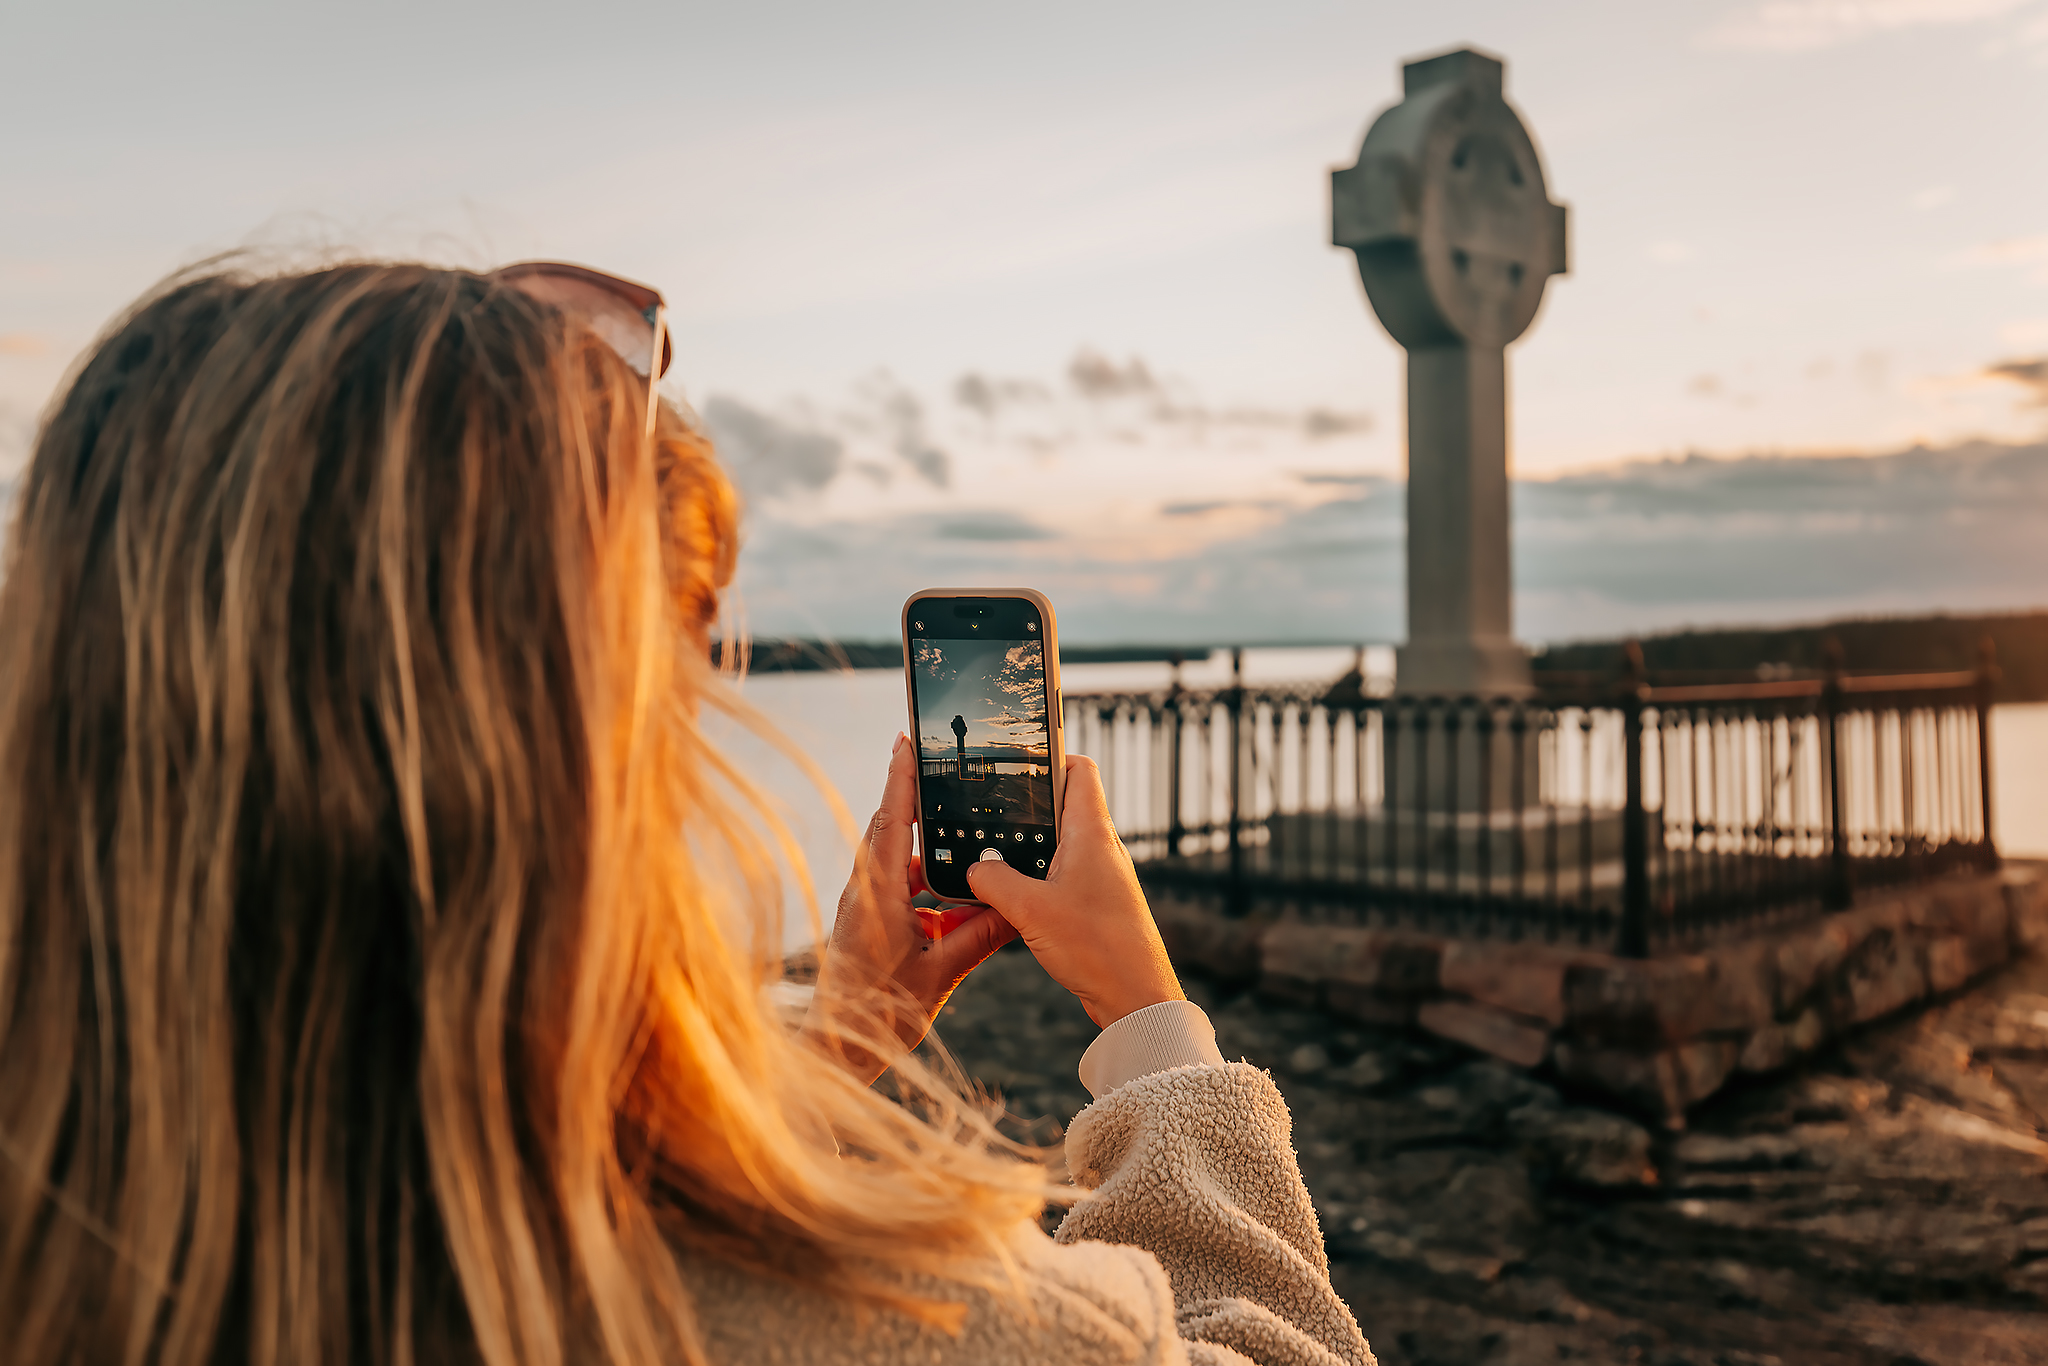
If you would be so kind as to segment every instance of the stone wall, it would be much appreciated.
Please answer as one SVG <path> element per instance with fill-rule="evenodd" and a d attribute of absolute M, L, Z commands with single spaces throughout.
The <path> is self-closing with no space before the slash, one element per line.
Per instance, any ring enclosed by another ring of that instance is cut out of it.
<path fill-rule="evenodd" d="M 1154 892 L 1154 908 L 1175 963 L 1222 980 L 1254 983 L 1260 994 L 1372 1024 L 1419 1028 L 1528 1069 L 1549 1069 L 1562 1081 L 1603 1091 L 1677 1129 L 1686 1111 L 1738 1074 L 1774 1072 L 1849 1030 L 1959 988 L 2048 939 L 2048 864 L 2014 862 L 1998 873 L 1956 875 L 1924 885 L 1866 893 L 1851 909 L 1701 950 L 1640 960 L 1552 945 L 1452 939 L 1415 932 L 1317 923 L 1290 915 L 1226 920 L 1215 906 Z"/>

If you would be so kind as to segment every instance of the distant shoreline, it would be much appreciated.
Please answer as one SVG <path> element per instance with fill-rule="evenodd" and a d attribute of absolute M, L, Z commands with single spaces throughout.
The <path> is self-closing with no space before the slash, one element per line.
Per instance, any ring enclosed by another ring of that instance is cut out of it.
<path fill-rule="evenodd" d="M 1825 668 L 1826 642 L 1831 638 L 1841 646 L 1843 667 L 1858 674 L 1970 669 L 1976 666 L 1982 641 L 1993 641 L 1999 670 L 1996 698 L 2003 703 L 2048 700 L 2048 609 L 2025 611 L 1856 618 L 1773 626 L 1731 625 L 1552 643 L 1536 649 L 1532 662 L 1538 679 L 1620 674 L 1624 641 L 1638 639 L 1651 674 L 1774 676 L 1817 675 Z M 763 638 L 752 641 L 748 667 L 752 673 L 803 672 L 902 668 L 899 642 Z M 1195 664 L 1232 645 L 1078 645 L 1062 643 L 1063 664 L 1166 663 L 1176 657 Z M 1357 648 L 1359 641 L 1241 641 L 1246 649 Z M 713 660 L 720 659 L 722 642 L 712 642 Z"/>
<path fill-rule="evenodd" d="M 750 673 L 835 671 L 851 669 L 900 669 L 903 664 L 901 645 L 897 642 L 756 638 L 751 644 L 747 665 Z M 1060 652 L 1062 664 L 1169 662 L 1177 656 L 1189 661 L 1206 660 L 1217 645 L 1173 646 L 1137 645 L 1081 646 L 1062 644 Z M 723 641 L 712 642 L 713 663 L 722 661 Z M 1289 645 L 1275 648 L 1314 648 Z"/>

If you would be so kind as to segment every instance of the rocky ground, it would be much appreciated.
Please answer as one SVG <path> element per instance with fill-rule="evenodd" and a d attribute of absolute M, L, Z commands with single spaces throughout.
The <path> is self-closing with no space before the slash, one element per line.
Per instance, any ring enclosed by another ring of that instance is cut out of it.
<path fill-rule="evenodd" d="M 1894 1366 L 2048 1362 L 2048 962 L 2026 959 L 1945 1003 L 1862 1032 L 1794 1070 L 1721 1093 L 1694 1112 L 1684 1133 L 1665 1132 L 1460 1047 L 1187 985 L 1215 1020 L 1223 1053 L 1271 1069 L 1293 1110 L 1300 1162 L 1321 1216 L 1336 1283 L 1387 1366 L 1585 1362 Z M 939 1030 L 968 1071 L 1002 1093 L 1019 1122 L 1044 1141 L 1086 1101 L 1074 1067 L 1095 1030 L 1076 1004 L 1013 946 L 982 967 L 946 1008 Z"/>

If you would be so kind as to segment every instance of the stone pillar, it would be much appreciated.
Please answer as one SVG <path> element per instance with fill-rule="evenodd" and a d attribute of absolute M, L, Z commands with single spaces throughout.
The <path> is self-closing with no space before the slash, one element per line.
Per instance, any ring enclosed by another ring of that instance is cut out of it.
<path fill-rule="evenodd" d="M 1505 348 L 1533 322 L 1549 276 L 1566 271 L 1566 209 L 1548 200 L 1540 159 L 1525 127 L 1503 98 L 1502 62 L 1468 49 L 1405 65 L 1404 99 L 1374 120 L 1355 165 L 1332 174 L 1333 242 L 1354 251 L 1367 296 L 1384 327 L 1408 352 L 1408 641 L 1398 650 L 1396 684 L 1404 692 L 1517 696 L 1531 691 L 1527 654 L 1512 638 Z"/>

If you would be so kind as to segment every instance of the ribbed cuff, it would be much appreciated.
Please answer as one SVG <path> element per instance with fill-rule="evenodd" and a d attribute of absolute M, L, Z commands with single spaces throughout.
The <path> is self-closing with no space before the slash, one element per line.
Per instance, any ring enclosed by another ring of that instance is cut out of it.
<path fill-rule="evenodd" d="M 1214 1028 L 1203 1009 L 1185 1000 L 1160 1002 L 1133 1012 L 1107 1027 L 1084 1053 L 1079 1065 L 1079 1079 L 1095 1099 L 1136 1078 L 1178 1067 L 1196 1065 L 1221 1066 L 1224 1061 L 1216 1045 Z"/>

